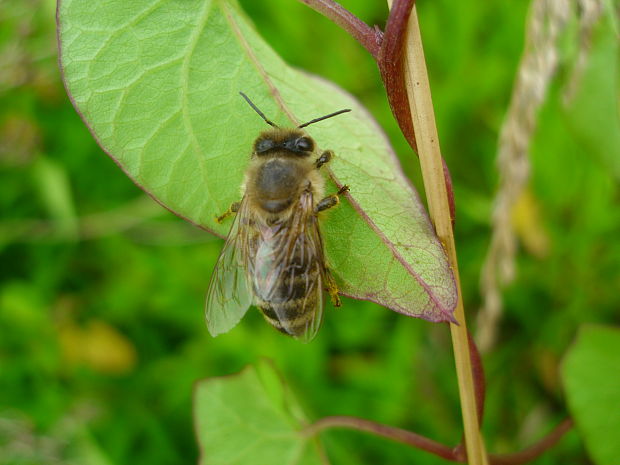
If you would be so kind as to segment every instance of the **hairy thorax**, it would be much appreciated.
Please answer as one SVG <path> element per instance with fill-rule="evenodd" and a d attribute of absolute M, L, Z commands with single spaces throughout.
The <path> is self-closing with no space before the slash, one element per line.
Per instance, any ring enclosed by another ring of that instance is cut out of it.
<path fill-rule="evenodd" d="M 264 163 L 257 169 L 253 184 L 255 190 L 257 202 L 262 209 L 269 213 L 279 213 L 291 206 L 296 196 L 305 180 L 305 174 L 300 164 L 288 159 L 278 158 L 272 158 Z"/>
<path fill-rule="evenodd" d="M 286 134 L 288 138 L 283 137 L 277 129 L 263 133 L 264 140 L 276 146 L 272 149 L 265 150 L 263 154 L 255 151 L 246 174 L 244 185 L 244 193 L 250 202 L 253 211 L 270 222 L 285 220 L 290 214 L 302 192 L 309 191 L 313 194 L 313 200 L 315 204 L 322 198 L 324 181 L 322 176 L 316 168 L 316 155 L 312 152 L 298 153 L 287 149 L 286 145 L 288 141 L 304 136 L 301 131 L 290 131 Z"/>

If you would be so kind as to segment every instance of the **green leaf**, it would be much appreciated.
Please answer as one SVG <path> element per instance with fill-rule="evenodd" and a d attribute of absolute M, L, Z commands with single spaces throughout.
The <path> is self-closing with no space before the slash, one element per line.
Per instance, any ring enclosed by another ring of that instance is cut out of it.
<path fill-rule="evenodd" d="M 620 444 L 617 439 L 620 429 L 620 329 L 601 326 L 584 326 L 580 330 L 577 340 L 566 355 L 562 369 L 562 374 L 567 396 L 568 404 L 591 456 L 598 465 L 616 465 L 620 456 Z"/>
<path fill-rule="evenodd" d="M 319 146 L 335 150 L 336 156 L 329 169 L 328 194 L 336 190 L 335 182 L 350 185 L 351 193 L 339 207 L 323 216 L 322 227 L 325 240 L 327 260 L 344 295 L 373 301 L 402 313 L 435 321 L 451 320 L 457 297 L 454 279 L 446 257 L 416 192 L 405 177 L 385 136 L 368 113 L 352 97 L 329 82 L 288 67 L 260 37 L 235 2 L 220 0 L 187 0 L 176 2 L 156 0 L 91 2 L 75 0 L 61 0 L 58 9 L 60 58 L 68 94 L 101 146 L 137 184 L 171 211 L 223 237 L 231 224 L 218 225 L 213 219 L 241 197 L 239 190 L 253 141 L 265 124 L 237 93 L 243 90 L 267 116 L 281 126 L 292 125 L 344 108 L 352 108 L 354 112 L 313 125 L 309 131 Z"/>
<path fill-rule="evenodd" d="M 274 464 L 305 465 L 327 464 L 326 459 L 317 440 L 306 437 L 300 432 L 306 423 L 298 403 L 292 396 L 271 364 L 265 362 L 256 367 L 248 366 L 241 373 L 231 376 L 204 380 L 197 385 L 194 398 L 195 427 L 201 451 L 200 465 L 270 465 Z"/>

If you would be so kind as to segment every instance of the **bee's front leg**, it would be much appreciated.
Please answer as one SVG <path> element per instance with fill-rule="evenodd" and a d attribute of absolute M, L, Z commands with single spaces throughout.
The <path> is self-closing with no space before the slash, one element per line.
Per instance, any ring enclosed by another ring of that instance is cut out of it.
<path fill-rule="evenodd" d="M 333 151 L 329 150 L 325 150 L 316 161 L 315 164 L 317 169 L 322 168 L 320 167 L 327 163 L 334 157 Z"/>
<path fill-rule="evenodd" d="M 339 196 L 343 194 L 348 191 L 349 191 L 349 187 L 347 185 L 343 185 L 336 194 L 332 194 L 327 196 L 320 201 L 318 203 L 315 208 L 315 213 L 331 208 L 339 204 L 340 202 Z"/>
<path fill-rule="evenodd" d="M 238 212 L 241 202 L 236 202 L 232 203 L 228 210 L 221 215 L 216 217 L 215 220 L 218 224 L 221 224 L 226 218 L 234 213 Z"/>

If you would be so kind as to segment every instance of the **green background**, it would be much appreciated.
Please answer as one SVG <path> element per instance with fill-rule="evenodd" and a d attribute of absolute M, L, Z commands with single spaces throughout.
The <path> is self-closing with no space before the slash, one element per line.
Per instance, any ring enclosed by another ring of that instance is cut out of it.
<path fill-rule="evenodd" d="M 345 299 L 342 309 L 328 313 L 317 339 L 307 346 L 277 334 L 253 311 L 231 332 L 212 340 L 203 323 L 203 294 L 223 242 L 179 220 L 146 197 L 96 145 L 66 97 L 57 71 L 53 1 L 0 2 L 0 464 L 70 463 L 99 464 L 195 464 L 198 454 L 192 423 L 192 389 L 197 379 L 233 373 L 264 356 L 273 359 L 311 419 L 333 414 L 356 415 L 413 430 L 452 445 L 461 438 L 460 412 L 448 328 L 399 315 L 372 304 Z M 573 35 L 564 39 L 559 69 L 542 110 L 533 144 L 531 194 L 520 238 L 525 245 L 530 234 L 547 237 L 541 253 L 521 246 L 517 259 L 517 279 L 507 288 L 497 347 L 484 356 L 489 390 L 484 430 L 491 452 L 507 453 L 530 445 L 564 417 L 566 410 L 558 363 L 583 322 L 617 323 L 620 300 L 620 229 L 617 110 L 617 45 L 609 24 L 595 29 L 591 66 L 573 103 L 566 106 L 561 98 L 577 51 Z M 447 1 L 420 2 L 419 11 L 442 148 L 454 180 L 457 210 L 456 238 L 466 310 L 473 332 L 480 302 L 479 277 L 491 233 L 489 218 L 498 178 L 495 162 L 498 133 L 507 108 L 522 47 L 528 2 L 466 4 Z M 381 123 L 414 183 L 422 191 L 418 166 L 389 112 L 375 65 L 362 48 L 338 28 L 300 3 L 284 0 L 263 2 L 241 1 L 262 35 L 288 63 L 330 79 L 358 97 Z M 446 463 L 427 454 L 358 433 L 337 431 L 323 436 L 333 463 Z M 573 431 L 535 464 L 587 463 L 582 441 Z M 384 25 L 387 9 L 381 2 L 348 2 L 341 2 L 370 24 Z"/>

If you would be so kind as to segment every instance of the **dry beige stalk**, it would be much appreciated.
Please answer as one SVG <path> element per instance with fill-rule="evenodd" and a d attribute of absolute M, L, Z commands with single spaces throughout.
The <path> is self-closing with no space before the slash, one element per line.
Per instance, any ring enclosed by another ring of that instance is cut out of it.
<path fill-rule="evenodd" d="M 533 0 L 527 26 L 525 48 L 519 67 L 510 105 L 500 135 L 497 162 L 499 173 L 499 186 L 494 205 L 492 216 L 493 231 L 490 245 L 481 275 L 481 291 L 483 298 L 483 307 L 478 317 L 477 341 L 481 352 L 487 352 L 495 343 L 498 324 L 502 313 L 502 288 L 513 280 L 515 275 L 515 257 L 517 245 L 512 219 L 514 208 L 526 189 L 530 171 L 529 150 L 530 142 L 536 128 L 536 118 L 538 110 L 544 101 L 549 84 L 555 73 L 559 61 L 558 40 L 574 10 L 578 10 L 580 29 L 580 50 L 571 81 L 567 87 L 567 95 L 571 95 L 587 59 L 592 29 L 602 11 L 602 0 Z"/>
<path fill-rule="evenodd" d="M 467 462 L 471 465 L 488 465 L 488 458 L 484 441 L 480 429 L 480 421 L 477 414 L 475 389 L 468 334 L 463 304 L 449 202 L 443 162 L 441 154 L 430 88 L 416 8 L 414 5 L 407 27 L 407 36 L 404 46 L 404 73 L 412 121 L 429 209 L 430 217 L 437 234 L 445 249 L 455 277 L 459 296 L 454 315 L 459 324 L 450 324 L 464 428 L 464 440 L 467 452 Z"/>
<path fill-rule="evenodd" d="M 579 48 L 577 57 L 570 77 L 564 89 L 564 104 L 569 103 L 576 91 L 580 82 L 586 64 L 590 49 L 593 30 L 599 19 L 600 19 L 604 9 L 602 0 L 576 0 L 576 5 L 578 10 L 579 32 Z"/>
<path fill-rule="evenodd" d="M 531 8 L 527 29 L 525 50 L 521 60 L 508 112 L 500 134 L 497 163 L 500 176 L 499 188 L 495 201 L 492 217 L 493 230 L 490 247 L 482 270 L 481 283 L 484 305 L 478 317 L 478 344 L 481 351 L 485 351 L 491 348 L 496 338 L 496 330 L 502 309 L 501 287 L 515 278 L 514 260 L 516 249 L 516 240 L 511 219 L 513 208 L 526 186 L 529 178 L 530 164 L 528 156 L 530 141 L 535 129 L 537 112 L 544 99 L 548 86 L 558 64 L 557 41 L 560 32 L 565 26 L 570 8 L 569 0 L 534 0 Z"/>

